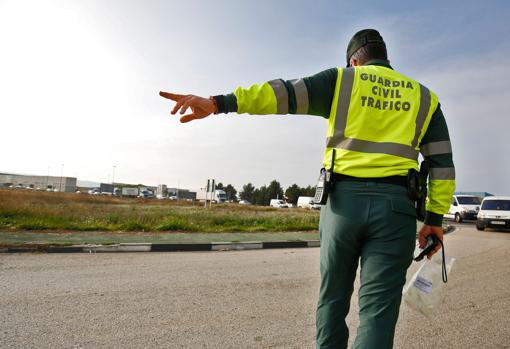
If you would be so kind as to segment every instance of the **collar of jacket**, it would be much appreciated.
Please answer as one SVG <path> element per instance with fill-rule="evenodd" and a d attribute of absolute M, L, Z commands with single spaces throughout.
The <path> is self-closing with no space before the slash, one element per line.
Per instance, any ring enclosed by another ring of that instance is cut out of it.
<path fill-rule="evenodd" d="M 371 65 L 382 66 L 393 70 L 393 69 L 389 63 L 389 61 L 378 59 L 373 59 L 375 60 L 371 60 L 365 63 L 364 65 Z"/>

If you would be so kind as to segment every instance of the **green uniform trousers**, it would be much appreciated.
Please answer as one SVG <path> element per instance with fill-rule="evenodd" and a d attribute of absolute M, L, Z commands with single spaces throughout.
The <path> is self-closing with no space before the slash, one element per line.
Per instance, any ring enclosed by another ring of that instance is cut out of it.
<path fill-rule="evenodd" d="M 412 261 L 416 232 L 416 216 L 414 204 L 408 197 L 406 188 L 398 185 L 369 182 L 349 182 L 345 181 L 336 183 L 327 203 L 321 210 L 320 225 L 320 260 L 321 282 L 316 321 L 317 331 L 317 348 L 347 348 L 349 334 L 345 319 L 349 311 L 354 282 L 359 261 L 361 265 L 359 297 L 359 315 L 360 321 L 354 347 L 360 349 L 379 349 L 392 348 L 395 328 L 398 317 L 403 287 L 405 283 L 406 271 Z"/>

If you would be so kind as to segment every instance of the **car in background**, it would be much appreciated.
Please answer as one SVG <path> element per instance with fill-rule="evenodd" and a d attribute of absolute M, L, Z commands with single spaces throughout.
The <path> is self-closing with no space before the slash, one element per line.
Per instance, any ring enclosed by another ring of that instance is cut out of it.
<path fill-rule="evenodd" d="M 240 200 L 238 203 L 238 204 L 243 205 L 251 205 L 251 203 L 249 201 L 245 200 Z"/>
<path fill-rule="evenodd" d="M 154 194 L 150 191 L 146 189 L 143 189 L 139 191 L 138 199 L 139 198 L 143 198 L 147 199 L 150 198 L 154 198 Z"/>
<path fill-rule="evenodd" d="M 477 218 L 478 211 L 480 208 L 481 198 L 473 195 L 453 195 L 450 208 L 447 214 L 443 215 L 447 218 L 454 218 L 455 222 L 460 223 L 466 219 L 476 220 Z"/>
<path fill-rule="evenodd" d="M 93 195 L 99 195 L 101 194 L 100 189 L 101 188 L 93 188 L 89 190 L 88 189 L 88 194 Z"/>
<path fill-rule="evenodd" d="M 483 231 L 486 228 L 510 228 L 510 197 L 491 196 L 484 198 L 480 209 L 478 213 L 477 219 L 476 228 Z"/>

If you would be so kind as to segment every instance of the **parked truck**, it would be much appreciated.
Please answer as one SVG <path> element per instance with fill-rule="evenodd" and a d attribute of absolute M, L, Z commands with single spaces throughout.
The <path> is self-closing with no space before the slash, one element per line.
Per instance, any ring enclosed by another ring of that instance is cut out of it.
<path fill-rule="evenodd" d="M 216 190 L 213 192 L 206 192 L 206 189 L 202 188 L 197 192 L 196 198 L 200 201 L 210 201 L 218 203 L 222 203 L 226 201 L 227 200 L 227 196 L 225 191 L 223 190 Z"/>
<path fill-rule="evenodd" d="M 101 195 L 111 195 L 113 192 L 113 185 L 109 183 L 100 183 L 100 185 L 99 190 Z"/>
<path fill-rule="evenodd" d="M 122 196 L 129 197 L 137 197 L 139 194 L 139 189 L 135 187 L 123 187 L 122 190 Z"/>

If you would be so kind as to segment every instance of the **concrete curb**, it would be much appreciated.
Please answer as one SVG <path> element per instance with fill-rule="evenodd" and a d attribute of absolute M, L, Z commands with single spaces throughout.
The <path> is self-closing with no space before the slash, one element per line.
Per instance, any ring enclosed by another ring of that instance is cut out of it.
<path fill-rule="evenodd" d="M 0 253 L 32 253 L 36 252 L 45 253 L 102 253 L 125 252 L 177 252 L 218 251 L 247 250 L 264 249 L 303 248 L 313 248 L 320 247 L 320 240 L 309 240 L 307 241 L 276 241 L 254 242 L 224 242 L 202 243 L 182 243 L 164 244 L 142 243 L 124 243 L 108 245 L 78 245 L 66 246 L 44 245 L 32 245 L 28 244 L 20 246 L 6 247 L 0 248 Z M 444 234 L 450 234 L 456 231 L 457 227 L 449 224 Z"/>
<path fill-rule="evenodd" d="M 140 243 L 124 243 L 108 245 L 83 245 L 61 246 L 48 245 L 48 246 L 41 245 L 33 246 L 29 245 L 0 248 L 0 253 L 31 253 L 35 252 L 46 253 L 101 253 L 124 252 L 176 252 L 219 251 L 244 250 L 267 249 L 297 248 L 318 247 L 321 245 L 319 240 L 312 240 L 308 241 L 279 241 L 257 242 L 224 242 L 202 243 L 186 243 L 164 244 Z"/>

